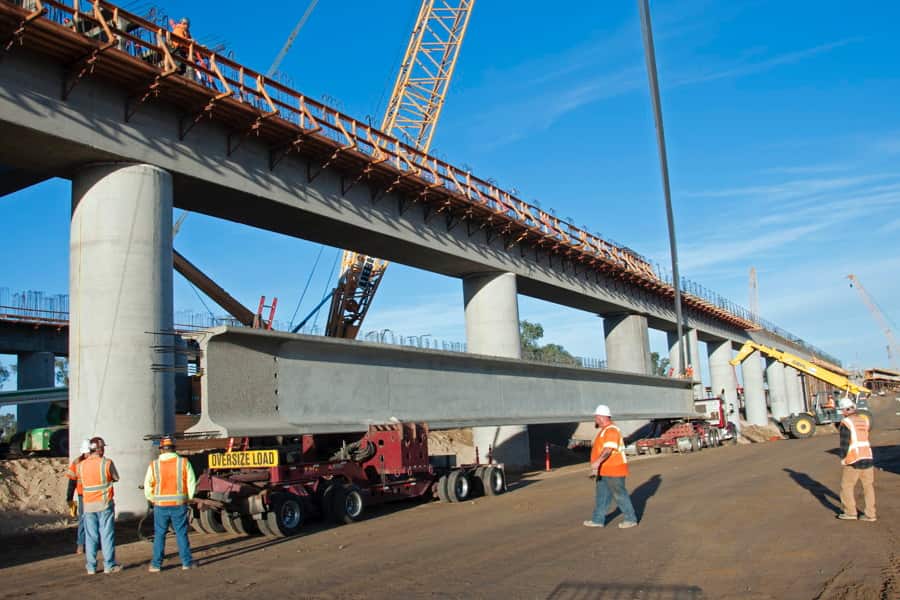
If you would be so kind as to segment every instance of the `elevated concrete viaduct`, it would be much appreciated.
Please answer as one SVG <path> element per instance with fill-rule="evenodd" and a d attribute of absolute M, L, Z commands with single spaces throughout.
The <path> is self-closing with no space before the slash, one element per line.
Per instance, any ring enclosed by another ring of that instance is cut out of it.
<path fill-rule="evenodd" d="M 471 351 L 518 359 L 517 297 L 519 293 L 603 316 L 595 334 L 598 345 L 603 334 L 610 367 L 637 375 L 616 375 L 621 385 L 660 387 L 643 379 L 649 369 L 648 328 L 675 331 L 672 291 L 641 259 L 434 158 L 421 155 L 363 124 L 198 47 L 216 70 L 194 67 L 215 81 L 202 84 L 179 75 L 153 25 L 120 11 L 119 20 L 130 24 L 127 43 L 92 38 L 40 16 L 25 22 L 28 12 L 0 0 L 0 32 L 17 42 L 0 65 L 0 160 L 9 176 L 0 187 L 5 192 L 47 175 L 73 180 L 71 285 L 72 443 L 102 427 L 109 430 L 131 476 L 150 455 L 139 436 L 168 427 L 164 414 L 172 399 L 171 358 L 157 356 L 150 333 L 171 329 L 171 206 L 301 238 L 355 250 L 462 280 L 468 341 Z M 691 295 L 684 297 L 690 360 L 699 362 L 699 340 L 708 344 L 715 388 L 736 399 L 736 380 L 722 367 L 734 345 L 756 335 L 748 318 Z M 752 424 L 767 421 L 761 361 L 753 356 L 743 364 L 746 413 Z M 132 492 L 122 509 L 139 513 L 143 502 Z M 523 439 L 523 430 L 491 432 L 495 439 Z M 779 343 L 808 358 L 804 347 Z M 93 59 L 91 70 L 71 68 Z M 159 56 L 158 65 L 144 59 Z"/>

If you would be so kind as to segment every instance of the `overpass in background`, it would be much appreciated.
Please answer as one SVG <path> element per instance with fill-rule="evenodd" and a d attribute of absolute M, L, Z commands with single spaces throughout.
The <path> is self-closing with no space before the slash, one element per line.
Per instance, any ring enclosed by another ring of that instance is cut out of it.
<path fill-rule="evenodd" d="M 683 371 L 675 328 L 672 287 L 643 257 L 563 220 L 466 171 L 435 158 L 190 41 L 190 66 L 169 52 L 170 35 L 164 27 L 105 2 L 82 3 L 77 11 L 70 2 L 0 0 L 0 38 L 8 49 L 0 66 L 0 165 L 4 166 L 0 191 L 8 192 L 53 176 L 73 180 L 70 278 L 73 441 L 97 429 L 117 429 L 124 468 L 142 468 L 148 450 L 135 444 L 133 427 L 166 431 L 172 399 L 172 343 L 172 277 L 172 206 L 304 239 L 342 247 L 462 280 L 468 349 L 476 354 L 519 359 L 518 293 L 598 314 L 609 368 L 643 378 L 650 372 L 649 327 L 668 332 L 672 365 Z M 750 339 L 785 348 L 809 359 L 833 362 L 827 355 L 723 298 L 688 285 L 684 300 L 687 349 L 699 383 L 699 340 L 707 343 L 712 386 L 737 407 L 736 375 L 729 364 L 735 345 Z M 762 362 L 756 359 L 742 364 L 747 420 L 761 424 L 767 421 Z M 769 365 L 769 385 L 785 408 L 804 401 L 801 380 L 778 365 Z M 658 387 L 648 384 L 633 400 L 649 402 Z M 147 343 L 148 332 L 156 332 L 156 343 Z"/>

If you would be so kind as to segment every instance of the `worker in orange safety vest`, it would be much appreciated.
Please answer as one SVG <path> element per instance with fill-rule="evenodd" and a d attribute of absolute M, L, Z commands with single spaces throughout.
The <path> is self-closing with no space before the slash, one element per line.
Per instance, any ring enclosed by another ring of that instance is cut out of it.
<path fill-rule="evenodd" d="M 81 555 L 84 551 L 85 539 L 83 513 L 83 492 L 82 487 L 78 479 L 78 473 L 77 469 L 79 464 L 90 456 L 90 440 L 86 439 L 81 442 L 78 456 L 69 466 L 66 475 L 68 482 L 66 496 L 70 516 L 76 518 L 78 522 L 76 537 L 76 553 Z"/>
<path fill-rule="evenodd" d="M 85 533 L 85 552 L 87 573 L 92 576 L 96 573 L 98 548 L 102 551 L 104 562 L 104 570 L 107 574 L 119 572 L 123 569 L 115 560 L 115 535 L 114 526 L 115 514 L 114 491 L 113 484 L 120 479 L 113 461 L 105 457 L 105 441 L 98 436 L 89 440 L 90 456 L 76 465 L 77 483 L 82 488 L 83 518 Z"/>
<path fill-rule="evenodd" d="M 868 417 L 857 412 L 855 403 L 847 396 L 840 400 L 839 405 L 843 418 L 840 423 L 840 451 L 842 470 L 840 494 L 843 512 L 837 516 L 842 520 L 858 520 L 870 522 L 876 521 L 876 515 L 874 481 L 874 465 L 873 454 L 869 439 L 870 422 Z M 855 488 L 858 480 L 862 485 L 865 501 L 864 516 L 858 517 L 855 495 Z"/>
<path fill-rule="evenodd" d="M 607 509 L 610 500 L 614 498 L 625 519 L 617 526 L 622 529 L 634 527 L 639 523 L 630 498 L 625 486 L 625 480 L 628 474 L 627 460 L 622 432 L 612 421 L 610 408 L 606 405 L 601 404 L 596 407 L 594 414 L 595 427 L 600 430 L 593 443 L 591 455 L 591 476 L 596 478 L 595 503 L 592 519 L 582 523 L 587 527 L 604 527 Z"/>
<path fill-rule="evenodd" d="M 151 462 L 147 470 L 144 485 L 145 497 L 154 505 L 154 534 L 153 555 L 149 569 L 152 574 L 160 572 L 164 555 L 165 540 L 170 522 L 174 531 L 178 547 L 183 570 L 196 568 L 197 564 L 193 561 L 188 537 L 189 513 L 190 509 L 187 503 L 193 498 L 196 487 L 196 478 L 189 461 L 175 452 L 174 440 L 168 436 L 160 440 L 159 449 L 160 453 L 159 458 Z"/>

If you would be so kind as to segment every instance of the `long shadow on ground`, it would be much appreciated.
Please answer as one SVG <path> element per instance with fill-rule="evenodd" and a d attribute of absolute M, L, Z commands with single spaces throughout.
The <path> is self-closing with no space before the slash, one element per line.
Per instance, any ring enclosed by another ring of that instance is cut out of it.
<path fill-rule="evenodd" d="M 824 507 L 832 511 L 836 514 L 842 512 L 840 505 L 840 496 L 820 482 L 814 479 L 807 474 L 787 468 L 782 469 L 789 475 L 794 482 L 811 493 L 820 503 Z"/>
<path fill-rule="evenodd" d="M 632 503 L 639 521 L 642 520 L 648 501 L 658 490 L 661 484 L 662 478 L 660 474 L 655 474 L 637 487 L 630 493 Z M 612 512 L 606 515 L 605 523 L 610 523 L 612 519 L 622 513 L 618 507 Z"/>

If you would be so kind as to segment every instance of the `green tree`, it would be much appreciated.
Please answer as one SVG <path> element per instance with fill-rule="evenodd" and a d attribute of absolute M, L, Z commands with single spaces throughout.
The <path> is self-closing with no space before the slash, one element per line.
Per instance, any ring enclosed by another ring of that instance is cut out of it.
<path fill-rule="evenodd" d="M 6 414 L 0 414 L 0 441 L 7 442 L 16 431 L 16 419 L 14 415 L 8 413 Z"/>
<path fill-rule="evenodd" d="M 552 344 L 540 345 L 539 341 L 543 338 L 544 332 L 542 325 L 524 320 L 520 322 L 520 336 L 523 358 L 556 364 L 571 365 L 579 365 L 578 360 L 560 345 Z"/>
<path fill-rule="evenodd" d="M 56 357 L 54 362 L 55 370 L 55 378 L 58 386 L 68 386 L 69 384 L 68 359 L 64 357 Z"/>
<path fill-rule="evenodd" d="M 11 368 L 7 366 L 0 362 L 0 388 L 2 388 L 6 381 L 10 378 L 11 374 Z"/>
<path fill-rule="evenodd" d="M 652 374 L 662 376 L 666 376 L 670 365 L 670 362 L 669 358 L 662 358 L 658 352 L 651 352 Z"/>

